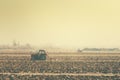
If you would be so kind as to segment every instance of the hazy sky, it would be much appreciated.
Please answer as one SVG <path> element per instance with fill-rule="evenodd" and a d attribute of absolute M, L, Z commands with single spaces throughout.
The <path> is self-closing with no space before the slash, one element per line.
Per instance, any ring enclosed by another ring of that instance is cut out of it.
<path fill-rule="evenodd" d="M 41 46 L 46 45 L 64 47 L 120 47 L 120 0 L 0 0 L 0 44 L 8 44 L 12 43 L 13 40 L 19 41 L 21 44 L 28 43 L 35 45 Z"/>

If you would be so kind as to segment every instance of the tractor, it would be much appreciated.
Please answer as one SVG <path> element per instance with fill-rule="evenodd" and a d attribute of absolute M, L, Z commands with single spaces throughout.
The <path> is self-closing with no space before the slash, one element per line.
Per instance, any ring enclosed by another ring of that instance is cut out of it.
<path fill-rule="evenodd" d="M 45 50 L 38 50 L 40 51 L 36 53 L 31 55 L 31 60 L 46 60 L 46 57 L 47 55 Z"/>

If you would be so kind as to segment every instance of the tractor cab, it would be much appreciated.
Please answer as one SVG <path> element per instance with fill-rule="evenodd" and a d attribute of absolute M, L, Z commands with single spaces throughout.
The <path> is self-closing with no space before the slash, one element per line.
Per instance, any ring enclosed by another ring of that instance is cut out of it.
<path fill-rule="evenodd" d="M 31 55 L 31 60 L 46 60 L 46 55 L 47 55 L 45 51 L 46 50 L 38 50 L 40 51 L 36 53 Z"/>

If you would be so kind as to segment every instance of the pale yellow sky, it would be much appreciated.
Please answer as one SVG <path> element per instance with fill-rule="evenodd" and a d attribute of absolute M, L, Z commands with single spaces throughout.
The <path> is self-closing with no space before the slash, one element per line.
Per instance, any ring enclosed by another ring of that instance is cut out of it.
<path fill-rule="evenodd" d="M 18 41 L 23 44 L 25 43 L 29 43 L 33 45 L 43 46 L 44 45 L 49 45 L 61 47 L 119 47 L 120 49 L 120 36 L 119 38 L 120 32 L 120 4 L 120 0 L 0 0 L 0 44 L 10 44 L 14 40 Z"/>

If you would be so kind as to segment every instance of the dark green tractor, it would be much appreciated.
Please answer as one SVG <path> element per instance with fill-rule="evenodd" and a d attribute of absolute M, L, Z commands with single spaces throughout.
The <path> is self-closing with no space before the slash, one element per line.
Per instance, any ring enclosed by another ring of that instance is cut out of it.
<path fill-rule="evenodd" d="M 45 50 L 38 50 L 40 51 L 35 54 L 32 54 L 31 56 L 31 60 L 46 60 L 46 58 L 47 54 L 46 54 Z"/>

